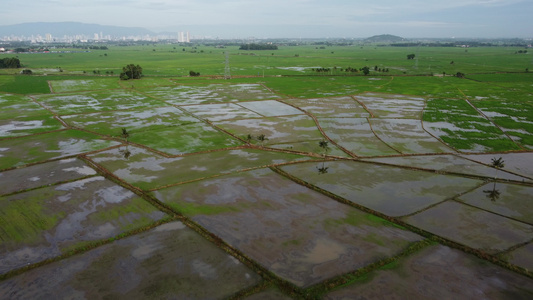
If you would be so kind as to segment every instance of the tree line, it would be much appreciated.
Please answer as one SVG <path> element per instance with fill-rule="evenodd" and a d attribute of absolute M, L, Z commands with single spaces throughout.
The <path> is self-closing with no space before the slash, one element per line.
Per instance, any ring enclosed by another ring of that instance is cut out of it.
<path fill-rule="evenodd" d="M 257 44 L 254 43 L 250 44 L 241 44 L 239 50 L 278 50 L 278 46 L 277 45 L 269 44 Z"/>

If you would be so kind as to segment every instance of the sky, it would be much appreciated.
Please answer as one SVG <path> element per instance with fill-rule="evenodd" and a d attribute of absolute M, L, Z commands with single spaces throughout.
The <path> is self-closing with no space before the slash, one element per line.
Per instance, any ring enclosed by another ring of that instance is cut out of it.
<path fill-rule="evenodd" d="M 0 25 L 10 25 L 32 22 L 75 22 L 132 27 L 143 27 L 157 32 L 170 31 L 188 31 L 194 36 L 204 36 L 224 38 L 314 38 L 359 38 L 382 34 L 391 34 L 409 38 L 433 37 L 438 38 L 450 37 L 489 38 L 533 38 L 533 0 L 327 0 L 147 0 L 2 0 L 2 8 L 0 12 Z"/>

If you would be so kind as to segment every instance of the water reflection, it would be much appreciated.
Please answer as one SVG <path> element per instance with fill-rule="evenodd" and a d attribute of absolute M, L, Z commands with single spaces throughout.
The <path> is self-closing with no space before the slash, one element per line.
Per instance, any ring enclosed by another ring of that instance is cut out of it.
<path fill-rule="evenodd" d="M 319 176 L 320 175 L 323 174 L 327 174 L 328 172 L 329 167 L 326 167 L 324 162 L 322 162 L 322 166 L 320 168 L 320 165 L 316 167 L 318 171 Z"/>
<path fill-rule="evenodd" d="M 494 202 L 499 199 L 501 193 L 500 192 L 497 188 L 496 190 L 496 182 L 494 182 L 493 189 L 491 190 L 483 190 L 483 193 L 485 193 L 487 198 Z"/>
<path fill-rule="evenodd" d="M 119 153 L 127 160 L 128 160 L 132 153 L 131 152 L 126 146 L 126 149 L 123 150 L 119 150 Z"/>

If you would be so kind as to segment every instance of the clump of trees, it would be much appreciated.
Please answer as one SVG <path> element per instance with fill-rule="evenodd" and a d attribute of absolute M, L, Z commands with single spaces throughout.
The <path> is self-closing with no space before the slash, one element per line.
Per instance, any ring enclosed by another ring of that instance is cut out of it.
<path fill-rule="evenodd" d="M 190 72 L 189 70 L 189 76 L 193 77 L 197 77 L 200 76 L 200 72 L 196 72 L 191 70 Z"/>
<path fill-rule="evenodd" d="M 11 57 L 13 58 L 6 58 L 0 59 L 0 68 L 20 68 L 21 66 L 20 60 L 17 58 L 15 57 Z"/>
<path fill-rule="evenodd" d="M 242 44 L 239 49 L 240 50 L 278 50 L 278 46 L 277 45 L 269 44 L 257 44 L 253 43 L 251 44 Z"/>
<path fill-rule="evenodd" d="M 408 54 L 407 57 L 408 60 L 411 60 L 415 58 L 415 54 Z"/>
<path fill-rule="evenodd" d="M 26 75 L 32 75 L 33 73 L 31 69 L 25 69 L 23 70 L 22 70 L 21 74 Z"/>
<path fill-rule="evenodd" d="M 143 71 L 141 66 L 132 64 L 126 65 L 128 66 L 123 67 L 123 71 L 119 76 L 121 80 L 138 79 L 142 78 L 142 71 Z"/>

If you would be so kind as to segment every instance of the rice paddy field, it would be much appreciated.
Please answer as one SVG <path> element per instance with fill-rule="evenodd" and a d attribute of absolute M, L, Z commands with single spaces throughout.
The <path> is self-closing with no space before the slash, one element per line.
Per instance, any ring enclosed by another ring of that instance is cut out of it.
<path fill-rule="evenodd" d="M 34 75 L 20 75 L 18 70 L 0 69 L 0 299 L 372 299 L 376 298 L 457 299 L 533 299 L 533 71 L 533 59 L 511 47 L 424 47 L 419 49 L 365 45 L 316 47 L 312 45 L 284 46 L 278 50 L 250 51 L 201 45 L 148 44 L 136 46 L 112 46 L 107 50 L 79 53 L 19 54 L 19 59 Z M 131 63 L 142 65 L 144 77 L 138 80 L 119 81 L 120 68 Z M 229 51 L 231 79 L 224 79 L 224 51 Z M 367 77 L 360 72 L 346 74 L 345 68 L 372 68 Z M 406 55 L 418 51 L 418 61 L 406 60 Z M 200 77 L 188 77 L 189 69 L 201 73 Z M 330 68 L 329 72 L 316 73 L 317 68 Z M 465 78 L 452 76 L 458 72 L 465 73 Z"/>

